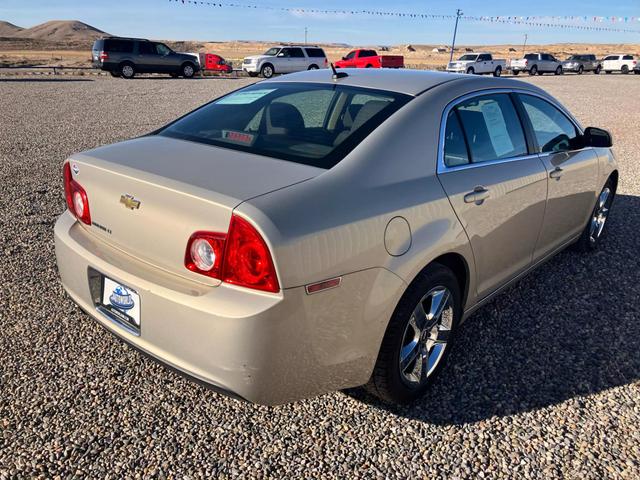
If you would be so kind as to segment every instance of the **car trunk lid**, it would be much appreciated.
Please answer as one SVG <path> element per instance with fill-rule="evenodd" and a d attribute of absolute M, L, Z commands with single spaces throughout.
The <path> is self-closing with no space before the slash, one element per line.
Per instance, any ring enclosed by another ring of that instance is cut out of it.
<path fill-rule="evenodd" d="M 227 232 L 233 209 L 243 201 L 308 179 L 323 173 L 323 169 L 233 150 L 158 136 L 148 136 L 100 148 L 72 156 L 70 160 L 73 177 L 87 192 L 92 223 L 87 229 L 111 245 L 140 260 L 184 277 L 211 284 L 220 282 L 191 272 L 184 267 L 185 249 L 189 238 L 195 231 Z"/>

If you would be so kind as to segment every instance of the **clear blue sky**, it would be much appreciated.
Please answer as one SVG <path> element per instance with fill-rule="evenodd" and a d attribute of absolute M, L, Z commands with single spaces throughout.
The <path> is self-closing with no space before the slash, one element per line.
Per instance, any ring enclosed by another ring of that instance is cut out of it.
<path fill-rule="evenodd" d="M 86 1 L 80 0 L 0 0 L 0 19 L 27 27 L 52 19 L 77 19 L 113 34 L 175 40 L 187 39 L 202 40 L 223 40 L 242 39 L 300 41 L 304 40 L 304 26 L 309 27 L 309 40 L 317 42 L 341 42 L 353 44 L 449 43 L 454 21 L 432 20 L 414 20 L 403 18 L 300 14 L 176 4 L 167 0 Z M 394 2 L 390 0 L 258 0 L 254 1 L 234 0 L 238 3 L 249 3 L 289 7 L 339 9 L 345 8 L 408 11 L 441 14 L 452 14 L 458 6 L 468 15 L 509 16 L 568 15 L 607 16 L 640 16 L 640 0 L 538 0 L 534 2 L 518 2 L 511 0 L 472 1 L 468 0 L 407 0 Z M 466 22 L 461 24 L 457 42 L 464 44 L 520 43 L 525 33 L 529 35 L 529 43 L 582 42 L 605 43 L 640 43 L 640 34 L 583 31 L 525 26 Z M 618 25 L 640 31 L 640 22 Z"/>

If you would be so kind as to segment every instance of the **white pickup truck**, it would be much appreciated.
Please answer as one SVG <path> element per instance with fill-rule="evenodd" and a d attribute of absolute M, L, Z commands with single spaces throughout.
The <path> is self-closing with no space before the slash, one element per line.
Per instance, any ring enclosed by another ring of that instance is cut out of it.
<path fill-rule="evenodd" d="M 511 61 L 510 66 L 513 75 L 517 75 L 521 72 L 527 72 L 531 75 L 541 75 L 544 73 L 554 73 L 555 75 L 559 75 L 563 73 L 562 63 L 556 59 L 553 55 L 544 53 L 530 53 L 525 55 L 523 59 L 515 59 Z"/>
<path fill-rule="evenodd" d="M 501 75 L 502 71 L 506 69 L 506 60 L 498 59 L 493 59 L 492 54 L 483 52 L 478 53 L 471 53 L 463 55 L 456 61 L 450 62 L 447 67 L 448 72 L 475 74 L 493 74 L 493 76 L 498 77 Z"/>

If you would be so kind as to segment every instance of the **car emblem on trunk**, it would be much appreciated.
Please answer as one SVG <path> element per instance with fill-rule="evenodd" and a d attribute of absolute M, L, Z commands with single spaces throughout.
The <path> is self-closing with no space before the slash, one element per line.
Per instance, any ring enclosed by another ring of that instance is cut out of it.
<path fill-rule="evenodd" d="M 141 208 L 140 207 L 141 203 L 138 199 L 137 201 L 133 196 L 127 194 L 121 195 L 120 199 L 120 203 L 124 205 L 127 209 L 128 208 L 132 210 Z"/>
<path fill-rule="evenodd" d="M 130 293 L 124 286 L 118 285 L 113 291 L 109 299 L 111 305 L 122 310 L 128 310 L 134 307 L 134 302 Z"/>

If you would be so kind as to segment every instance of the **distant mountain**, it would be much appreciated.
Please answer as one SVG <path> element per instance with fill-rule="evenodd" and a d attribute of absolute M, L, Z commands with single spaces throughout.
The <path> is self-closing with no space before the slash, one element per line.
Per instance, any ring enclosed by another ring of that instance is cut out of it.
<path fill-rule="evenodd" d="M 59 42 L 70 41 L 79 42 L 91 41 L 108 34 L 103 31 L 82 22 L 75 20 L 53 20 L 37 25 L 33 27 L 21 30 L 12 36 L 22 38 L 26 38 Z"/>
<path fill-rule="evenodd" d="M 18 34 L 24 30 L 24 29 L 8 22 L 4 21 L 0 21 L 0 37 L 14 37 Z"/>

